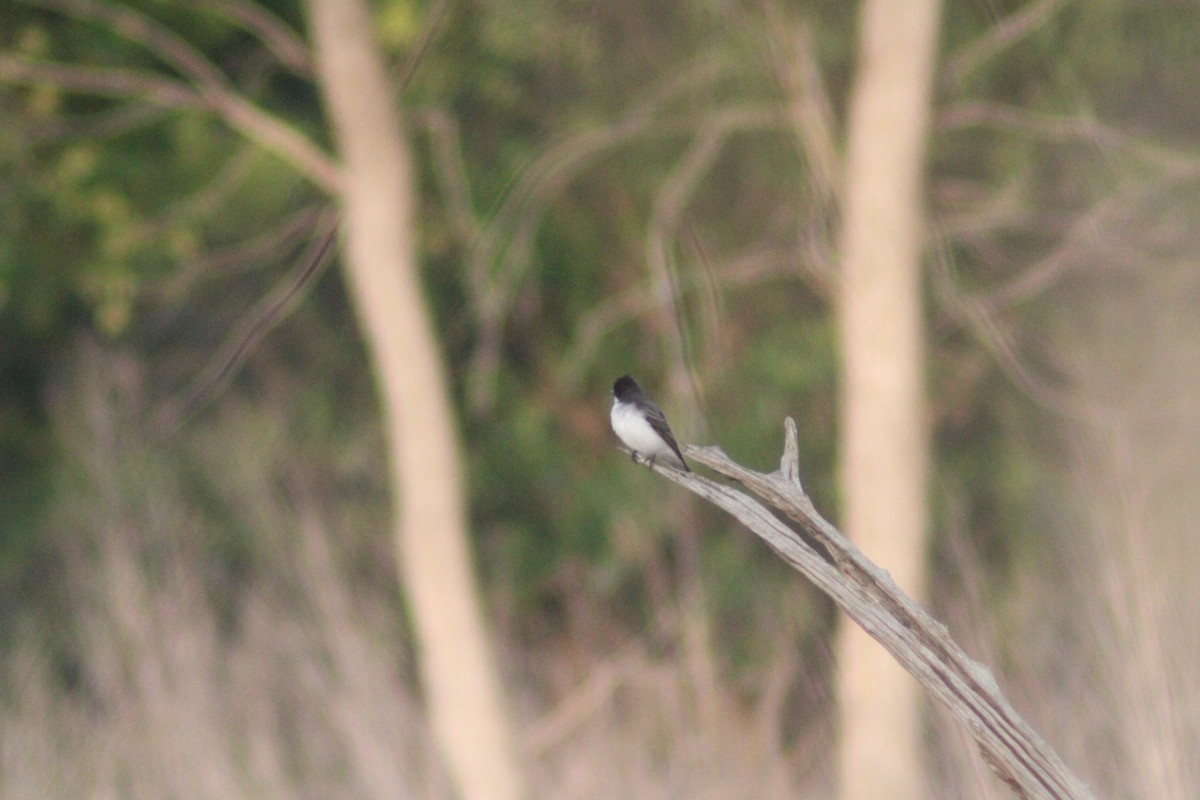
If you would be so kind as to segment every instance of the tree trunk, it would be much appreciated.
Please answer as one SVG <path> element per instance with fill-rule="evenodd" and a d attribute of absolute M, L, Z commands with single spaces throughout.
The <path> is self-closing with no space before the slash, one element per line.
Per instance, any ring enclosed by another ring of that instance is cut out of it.
<path fill-rule="evenodd" d="M 922 241 L 921 182 L 940 6 L 938 0 L 865 0 L 861 12 L 859 65 L 849 110 L 838 309 L 842 353 L 841 478 L 843 528 L 871 558 L 888 570 L 903 589 L 919 597 L 923 586 L 927 519 L 926 479 L 929 445 L 923 406 L 923 356 L 920 254 Z M 885 797 L 894 800 L 925 798 L 921 753 L 920 695 L 917 684 L 856 625 L 842 627 L 837 645 L 841 735 L 839 758 L 840 797 L 853 799 Z"/>
<path fill-rule="evenodd" d="M 410 154 L 373 37 L 367 5 L 363 0 L 309 0 L 319 82 L 344 163 L 345 263 L 349 284 L 378 381 L 391 473 L 397 558 L 416 633 L 421 676 L 435 733 L 458 795 L 466 800 L 509 800 L 522 794 L 517 763 L 502 701 L 495 659 L 487 640 L 470 560 L 462 471 L 450 396 L 439 350 L 421 294 L 414 225 L 415 186 Z"/>

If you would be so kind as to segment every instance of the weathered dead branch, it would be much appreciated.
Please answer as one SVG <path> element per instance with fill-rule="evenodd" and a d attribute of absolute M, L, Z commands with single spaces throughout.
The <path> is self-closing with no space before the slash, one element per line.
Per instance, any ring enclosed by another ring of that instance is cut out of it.
<path fill-rule="evenodd" d="M 1010 705 L 987 668 L 970 658 L 950 636 L 946 627 L 932 618 L 896 586 L 887 572 L 874 564 L 851 542 L 817 512 L 799 481 L 797 436 L 794 420 L 786 419 L 785 447 L 779 471 L 768 474 L 755 472 L 733 462 L 717 447 L 685 446 L 685 456 L 741 484 L 759 498 L 691 471 L 686 473 L 657 464 L 651 468 L 731 514 L 767 543 L 777 554 L 816 585 L 883 647 L 971 732 L 986 762 L 1019 797 L 1086 800 L 1095 796 Z M 780 512 L 794 524 L 788 524 L 775 513 Z"/>

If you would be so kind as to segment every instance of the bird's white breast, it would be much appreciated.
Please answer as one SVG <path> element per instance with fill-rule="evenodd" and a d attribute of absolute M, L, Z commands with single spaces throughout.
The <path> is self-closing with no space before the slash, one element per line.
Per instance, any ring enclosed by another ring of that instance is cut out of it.
<path fill-rule="evenodd" d="M 655 456 L 670 452 L 670 449 L 641 413 L 633 405 L 616 401 L 610 413 L 613 430 L 624 443 L 633 450 L 645 456 Z"/>

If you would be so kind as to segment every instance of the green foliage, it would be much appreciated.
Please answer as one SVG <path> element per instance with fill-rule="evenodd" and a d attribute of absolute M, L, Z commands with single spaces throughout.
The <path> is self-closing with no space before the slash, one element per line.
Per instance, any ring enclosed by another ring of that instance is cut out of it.
<path fill-rule="evenodd" d="M 272 159 L 245 159 L 246 145 L 208 113 L 140 111 L 133 102 L 68 94 L 47 84 L 0 87 L 0 318 L 0 496 L 9 512 L 0 531 L 0 590 L 35 596 L 45 591 L 46 538 L 39 531 L 40 522 L 64 497 L 53 481 L 54 463 L 65 457 L 56 446 L 57 435 L 45 412 L 46 392 L 64 350 L 80 329 L 90 329 L 108 338 L 145 342 L 146 322 L 154 313 L 159 291 L 206 256 L 213 243 L 241 239 L 251 232 L 246 220 L 267 220 L 296 206 L 298 179 Z M 52 62 L 151 70 L 165 77 L 173 75 L 151 53 L 99 25 L 84 24 L 19 5 L 7 11 L 3 45 L 16 55 Z M 188 13 L 175 4 L 153 3 L 146 9 L 166 24 L 185 30 L 190 43 L 218 62 L 238 62 L 252 43 L 224 20 Z"/>
<path fill-rule="evenodd" d="M 693 439 L 715 439 L 737 460 L 766 470 L 778 459 L 783 417 L 799 422 L 805 481 L 822 509 L 835 513 L 836 347 L 827 287 L 809 253 L 831 245 L 829 210 L 816 202 L 790 120 L 780 71 L 795 60 L 782 26 L 808 24 L 835 118 L 845 106 L 856 34 L 853 3 L 775 3 L 770 13 L 741 3 L 420 2 L 388 0 L 375 6 L 379 34 L 401 77 L 431 24 L 438 26 L 406 84 L 399 88 L 420 171 L 425 277 L 460 406 L 475 528 L 492 590 L 520 614 L 558 614 L 566 576 L 584 564 L 597 600 L 631 608 L 646 601 L 647 565 L 674 557 L 674 519 L 663 503 L 667 488 L 631 466 L 614 447 L 606 418 L 612 378 L 631 371 L 661 389 L 677 365 L 672 336 L 682 336 L 703 405 L 703 419 L 673 418 Z M 39 518 L 62 498 L 47 476 L 62 459 L 44 408 L 49 366 L 83 328 L 134 351 L 155 380 L 157 401 L 187 385 L 228 334 L 295 261 L 295 235 L 238 261 L 219 257 L 322 198 L 290 167 L 242 138 L 207 110 L 157 109 L 118 125 L 136 101 L 73 95 L 46 85 L 4 86 L 0 94 L 0 494 L 15 519 L 0 534 L 0 586 L 27 586 L 40 561 Z M 940 108 L 984 101 L 1047 115 L 1119 122 L 1164 139 L 1194 129 L 1200 105 L 1189 100 L 1198 57 L 1188 38 L 1197 10 L 1108 2 L 1068 5 L 1018 43 L 937 92 Z M 1052 248 L 1072 219 L 1123 178 L 1112 151 L 1085 139 L 974 123 L 934 130 L 930 151 L 931 212 L 938 220 L 986 206 L 999 190 L 1010 190 L 1017 222 L 945 243 L 957 282 L 967 291 L 986 291 Z M 1027 450 L 1012 441 L 1033 409 L 974 331 L 930 292 L 930 393 L 939 469 L 969 494 L 968 524 L 998 571 L 1021 545 L 1034 476 Z M 375 446 L 332 447 L 343 436 L 369 438 L 373 389 L 337 279 L 331 274 L 249 362 L 217 404 L 254 403 L 287 386 L 296 441 L 269 445 L 339 474 L 336 493 L 347 505 L 380 503 L 381 456 Z M 255 38 L 220 15 L 165 0 L 130 5 L 182 35 L 257 103 L 318 141 L 328 141 L 315 87 L 273 63 Z M 146 48 L 99 27 L 21 6 L 6 23 L 0 46 L 25 57 L 177 74 Z M 773 569 L 771 556 L 723 534 L 701 537 L 699 567 L 721 624 L 755 614 L 757 575 Z M 671 231 L 654 231 L 651 220 L 708 124 L 728 109 L 765 109 L 766 121 L 732 130 L 687 192 Z M 197 479 L 184 499 L 216 517 L 227 536 L 212 546 L 233 573 L 254 562 L 244 542 L 258 529 L 251 493 L 232 505 Z M 1020 3 L 949 4 L 942 40 L 944 61 L 976 41 Z M 262 446 L 274 422 L 262 417 L 237 430 L 207 429 L 194 457 L 209 471 L 240 438 Z M 432 108 L 451 120 L 464 196 L 451 196 L 433 129 L 422 115 Z M 644 302 L 657 278 L 646 261 L 663 233 L 676 307 Z M 491 279 L 506 291 L 499 330 L 486 331 L 479 304 Z M 474 373 L 482 340 L 499 336 L 494 374 Z M 1017 330 L 1038 325 L 1035 307 L 1007 309 L 1003 321 Z M 303 4 L 279 1 L 267 6 L 292 26 L 303 25 Z M 235 479 L 270 468 L 242 452 Z M 756 252 L 767 266 L 746 278 L 735 265 Z M 468 397 L 477 380 L 486 383 L 487 402 Z M 629 545 L 629 529 L 644 533 L 645 551 Z M 672 414 L 686 398 L 659 396 Z M 486 264 L 480 254 L 484 241 L 498 243 Z M 1021 356 L 1039 356 L 1031 336 Z"/>

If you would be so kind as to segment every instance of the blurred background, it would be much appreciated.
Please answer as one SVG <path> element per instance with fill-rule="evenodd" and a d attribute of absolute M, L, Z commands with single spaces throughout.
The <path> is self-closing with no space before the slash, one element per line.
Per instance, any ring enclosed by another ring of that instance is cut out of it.
<path fill-rule="evenodd" d="M 886 149 L 893 125 L 853 126 L 865 17 L 884 4 L 789 0 L 592 3 L 567 0 L 296 1 L 5 0 L 0 43 L 0 791 L 5 798 L 575 798 L 878 797 L 847 782 L 845 762 L 871 776 L 871 758 L 840 754 L 839 618 L 831 604 L 746 531 L 621 454 L 607 423 L 612 379 L 631 372 L 664 407 L 681 442 L 719 445 L 739 463 L 768 472 L 778 463 L 785 415 L 797 419 L 806 488 L 835 524 L 853 487 L 842 465 L 844 335 L 838 335 L 849 141 Z M 936 28 L 924 93 L 911 232 L 916 248 L 921 405 L 915 594 L 995 676 L 1017 709 L 1100 797 L 1200 797 L 1200 580 L 1200 486 L 1200 5 L 1182 0 L 948 0 L 929 6 Z M 901 755 L 917 776 L 893 797 L 1008 797 L 954 720 L 918 702 Z M 370 14 L 356 30 L 331 5 Z M 370 195 L 376 166 L 393 194 Z M 888 741 L 892 718 L 865 718 Z M 369 249 L 382 242 L 396 252 L 371 263 Z M 337 229 L 327 267 L 316 250 Z"/>

